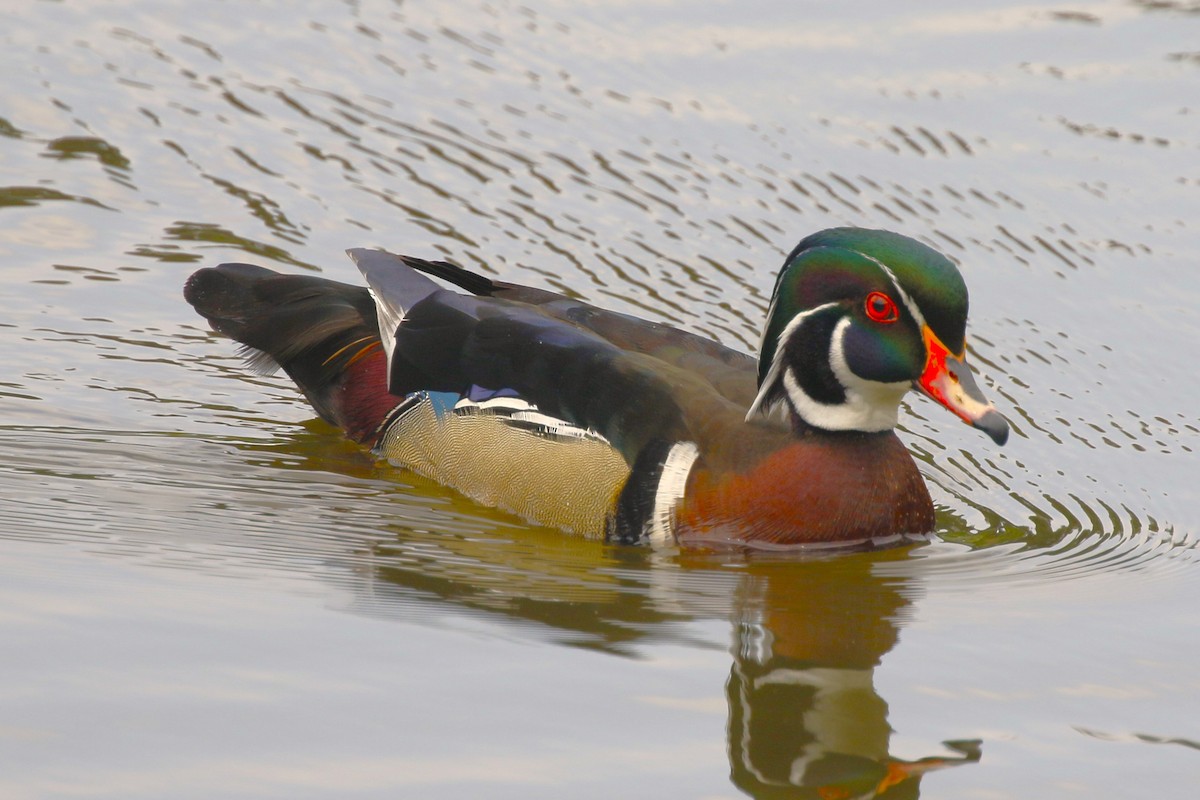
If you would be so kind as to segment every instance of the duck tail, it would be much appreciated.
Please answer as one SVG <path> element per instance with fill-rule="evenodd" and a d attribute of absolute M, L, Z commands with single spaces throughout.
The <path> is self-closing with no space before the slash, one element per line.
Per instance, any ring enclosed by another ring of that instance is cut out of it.
<path fill-rule="evenodd" d="M 313 276 L 282 274 L 250 264 L 229 263 L 197 271 L 185 282 L 184 297 L 213 329 L 243 344 L 250 367 L 266 374 L 280 367 L 295 381 L 321 418 L 343 429 L 351 439 L 374 446 L 384 419 L 405 399 L 388 393 L 386 358 L 380 339 L 375 303 L 367 289 Z"/>

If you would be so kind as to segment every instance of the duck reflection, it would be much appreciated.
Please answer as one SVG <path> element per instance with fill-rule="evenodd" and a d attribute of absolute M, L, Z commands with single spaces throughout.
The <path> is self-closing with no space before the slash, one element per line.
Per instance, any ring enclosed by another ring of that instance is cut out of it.
<path fill-rule="evenodd" d="M 925 772 L 980 760 L 978 741 L 944 741 L 952 755 L 935 755 L 910 761 L 891 756 L 888 706 L 875 687 L 874 670 L 897 642 L 899 627 L 917 589 L 910 579 L 881 577 L 873 567 L 884 560 L 908 557 L 905 550 L 851 554 L 818 561 L 779 559 L 730 561 L 725 557 L 684 557 L 661 559 L 636 550 L 606 550 L 598 562 L 598 545 L 564 543 L 560 533 L 550 533 L 559 543 L 558 557 L 538 570 L 529 560 L 530 550 L 508 561 L 503 584 L 470 582 L 409 565 L 379 564 L 375 574 L 393 586 L 403 586 L 481 610 L 485 609 L 549 627 L 562 642 L 627 653 L 643 642 L 678 639 L 685 620 L 730 615 L 732 626 L 732 664 L 726 688 L 731 781 L 750 797 L 843 800 L 854 798 L 916 798 Z M 472 559 L 499 555 L 483 541 L 458 541 L 454 547 L 459 568 Z"/>
<path fill-rule="evenodd" d="M 932 756 L 909 762 L 891 756 L 887 704 L 875 689 L 874 670 L 898 639 L 898 622 L 910 602 L 904 596 L 912 587 L 874 575 L 872 567 L 879 559 L 897 557 L 892 554 L 855 555 L 826 562 L 795 565 L 750 565 L 738 589 L 734 605 L 732 667 L 728 684 L 728 746 L 732 780 L 739 789 L 756 798 L 918 798 L 921 776 L 927 771 L 979 760 L 979 742 L 945 742 L 956 756 Z"/>

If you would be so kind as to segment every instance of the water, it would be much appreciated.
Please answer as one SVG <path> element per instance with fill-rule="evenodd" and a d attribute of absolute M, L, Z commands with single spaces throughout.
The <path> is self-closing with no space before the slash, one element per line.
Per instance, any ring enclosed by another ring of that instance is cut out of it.
<path fill-rule="evenodd" d="M 886 790 L 885 797 L 972 798 L 1185 796 L 1200 775 L 1198 561 L 1200 376 L 1188 356 L 1200 331 L 1197 6 L 1193 3 L 1087 2 L 1066 7 L 989 2 L 920 4 L 693 4 L 91 3 L 65 1 L 0 9 L 6 89 L 0 101 L 0 342 L 7 359 L 0 387 L 0 797 L 798 797 Z M 972 293 L 971 356 L 1015 434 L 1003 450 L 922 399 L 911 399 L 901 422 L 939 506 L 939 536 L 928 546 L 827 559 L 709 557 L 608 547 L 525 525 L 374 460 L 317 421 L 284 379 L 248 374 L 230 343 L 209 333 L 179 295 L 183 279 L 198 266 L 234 259 L 358 281 L 343 249 L 370 245 L 453 261 L 755 348 L 771 282 L 783 256 L 806 233 L 841 223 L 891 228 L 930 241 L 960 263 Z"/>

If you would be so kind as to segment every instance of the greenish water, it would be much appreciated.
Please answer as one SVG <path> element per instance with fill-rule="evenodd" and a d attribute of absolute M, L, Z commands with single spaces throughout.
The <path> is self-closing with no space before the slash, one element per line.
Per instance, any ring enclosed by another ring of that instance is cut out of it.
<path fill-rule="evenodd" d="M 1200 776 L 1200 563 L 1200 374 L 1189 359 L 1200 331 L 1200 52 L 1200 9 L 1194 2 L 968 3 L 285 3 L 73 2 L 12 4 L 0 11 L 0 298 L 0 575 L 0 796 L 7 798 L 796 797 L 1050 798 L 1187 796 Z M 922 547 L 820 560 L 719 558 L 608 547 L 524 525 L 373 460 L 317 421 L 285 379 L 247 373 L 232 344 L 209 333 L 179 294 L 193 268 L 233 259 L 358 281 L 343 249 L 364 244 L 457 262 L 698 331 L 752 351 L 778 264 L 803 234 L 841 223 L 891 228 L 929 241 L 960 263 L 972 292 L 971 356 L 1015 434 L 1003 450 L 922 399 L 911 399 L 901 424 L 939 507 L 939 537 Z"/>

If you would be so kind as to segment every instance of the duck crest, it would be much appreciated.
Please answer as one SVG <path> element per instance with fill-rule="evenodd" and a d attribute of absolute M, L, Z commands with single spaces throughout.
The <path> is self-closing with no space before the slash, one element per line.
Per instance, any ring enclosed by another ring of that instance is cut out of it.
<path fill-rule="evenodd" d="M 450 264 L 371 250 L 349 251 L 368 283 L 367 289 L 309 276 L 282 275 L 251 265 L 228 264 L 196 272 L 185 285 L 185 296 L 216 330 L 244 344 L 259 363 L 279 365 L 294 379 L 319 414 L 386 459 L 531 521 L 617 542 L 711 546 L 718 543 L 771 546 L 862 541 L 932 531 L 933 505 L 915 464 L 893 431 L 902 395 L 914 387 L 1003 444 L 1008 424 L 984 399 L 965 364 L 966 289 L 956 268 L 938 252 L 898 234 L 841 227 L 811 235 L 791 251 L 777 279 L 757 360 L 703 337 L 601 308 L 540 289 L 499 282 Z"/>

